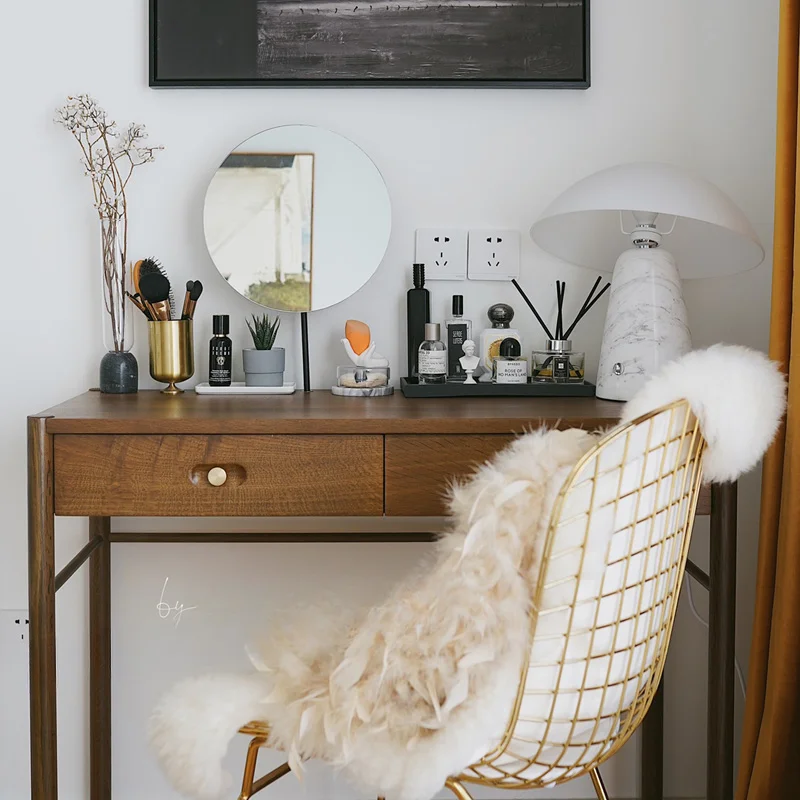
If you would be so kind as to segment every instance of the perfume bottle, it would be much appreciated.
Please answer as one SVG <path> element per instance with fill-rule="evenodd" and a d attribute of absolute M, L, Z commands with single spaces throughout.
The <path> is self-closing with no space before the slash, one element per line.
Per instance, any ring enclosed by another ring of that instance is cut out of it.
<path fill-rule="evenodd" d="M 229 330 L 229 315 L 213 315 L 213 337 L 210 341 L 209 350 L 209 385 L 221 387 L 230 386 L 232 377 L 232 342 L 228 336 Z"/>
<path fill-rule="evenodd" d="M 545 350 L 533 351 L 532 356 L 531 375 L 533 381 L 540 382 L 575 383 L 583 383 L 585 379 L 585 353 L 573 351 L 571 340 L 547 340 Z"/>
<path fill-rule="evenodd" d="M 463 318 L 463 295 L 454 295 L 452 299 L 452 317 L 445 322 L 448 367 L 447 372 L 447 380 L 462 382 L 466 379 L 466 374 L 460 360 L 464 354 L 463 349 L 464 342 L 471 339 L 472 331 L 472 324 L 470 320 Z"/>
<path fill-rule="evenodd" d="M 447 368 L 447 350 L 445 344 L 440 339 L 440 323 L 427 323 L 424 328 L 424 334 L 425 338 L 419 348 L 418 357 L 418 375 L 420 384 L 441 384 L 446 382 Z"/>
<path fill-rule="evenodd" d="M 493 369 L 493 359 L 499 355 L 500 345 L 504 339 L 511 338 L 516 339 L 521 344 L 521 336 L 518 330 L 509 327 L 514 315 L 514 310 L 510 305 L 499 303 L 490 307 L 487 313 L 492 326 L 484 330 L 480 338 L 480 352 L 481 364 L 490 375 Z"/>
<path fill-rule="evenodd" d="M 493 365 L 492 382 L 498 384 L 527 384 L 528 378 L 527 359 L 521 355 L 521 346 L 518 340 L 513 338 L 506 338 L 500 344 L 498 356 L 494 358 Z"/>
<path fill-rule="evenodd" d="M 417 359 L 420 346 L 425 338 L 425 326 L 430 320 L 430 298 L 428 290 L 424 288 L 425 277 L 424 270 L 424 264 L 413 264 L 413 279 L 414 287 L 407 292 L 407 332 L 408 354 L 408 377 L 417 375 Z"/>

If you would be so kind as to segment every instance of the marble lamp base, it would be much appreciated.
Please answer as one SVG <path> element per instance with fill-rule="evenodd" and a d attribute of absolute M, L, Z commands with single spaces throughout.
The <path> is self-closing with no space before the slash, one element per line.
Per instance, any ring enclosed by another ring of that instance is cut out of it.
<path fill-rule="evenodd" d="M 661 247 L 630 249 L 621 254 L 614 268 L 600 356 L 597 381 L 596 397 L 612 400 L 629 400 L 652 373 L 657 372 L 661 366 L 691 350 L 691 340 L 681 288 L 681 281 L 673 256 Z"/>

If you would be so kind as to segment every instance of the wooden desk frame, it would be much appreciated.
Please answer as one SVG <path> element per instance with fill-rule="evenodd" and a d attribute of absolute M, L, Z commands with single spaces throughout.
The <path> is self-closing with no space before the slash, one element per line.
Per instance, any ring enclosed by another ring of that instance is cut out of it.
<path fill-rule="evenodd" d="M 62 435 L 229 435 L 407 435 L 472 436 L 482 434 L 517 434 L 536 425 L 591 428 L 615 423 L 622 406 L 592 398 L 532 400 L 408 400 L 398 397 L 363 403 L 320 393 L 283 398 L 268 408 L 236 397 L 236 405 L 190 395 L 179 400 L 162 398 L 157 393 L 143 392 L 138 395 L 113 397 L 89 393 L 28 420 L 30 684 L 31 800 L 57 800 L 56 651 L 55 594 L 84 563 L 89 562 L 90 734 L 90 800 L 111 800 L 111 546 L 113 542 L 197 542 L 422 541 L 434 539 L 435 533 L 316 534 L 174 533 L 113 533 L 110 515 L 89 516 L 89 542 L 56 574 L 54 539 L 56 492 L 55 436 Z M 690 561 L 686 570 L 709 590 L 707 800 L 733 800 L 733 741 L 737 491 L 736 483 L 712 486 L 708 502 L 697 511 L 711 515 L 710 568 L 708 575 Z M 662 685 L 642 726 L 641 778 L 642 800 L 663 800 L 663 728 L 664 702 Z M 176 414 L 176 402 L 184 404 Z"/>

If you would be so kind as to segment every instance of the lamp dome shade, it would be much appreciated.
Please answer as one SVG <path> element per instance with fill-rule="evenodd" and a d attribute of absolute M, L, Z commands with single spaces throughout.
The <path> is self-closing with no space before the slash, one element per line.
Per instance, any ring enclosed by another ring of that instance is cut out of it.
<path fill-rule="evenodd" d="M 675 255 L 682 278 L 703 278 L 735 274 L 758 266 L 764 260 L 764 250 L 754 230 L 740 208 L 715 185 L 679 167 L 658 163 L 629 163 L 607 168 L 580 180 L 561 194 L 531 227 L 531 237 L 542 249 L 568 262 L 601 271 L 610 271 L 620 254 L 631 247 L 630 236 L 621 231 L 620 212 L 646 212 L 659 214 L 656 224 L 659 231 L 669 230 L 676 216 L 674 231 L 663 237 L 662 247 Z M 631 213 L 624 214 L 627 229 L 635 225 Z"/>

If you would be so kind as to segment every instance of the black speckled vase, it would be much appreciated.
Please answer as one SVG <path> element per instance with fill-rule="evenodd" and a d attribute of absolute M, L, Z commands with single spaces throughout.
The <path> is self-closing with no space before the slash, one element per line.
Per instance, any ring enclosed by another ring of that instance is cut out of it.
<path fill-rule="evenodd" d="M 122 394 L 138 392 L 138 366 L 135 356 L 130 352 L 120 352 L 110 351 L 103 356 L 100 366 L 100 391 L 104 393 Z"/>

